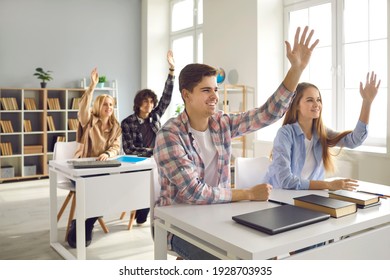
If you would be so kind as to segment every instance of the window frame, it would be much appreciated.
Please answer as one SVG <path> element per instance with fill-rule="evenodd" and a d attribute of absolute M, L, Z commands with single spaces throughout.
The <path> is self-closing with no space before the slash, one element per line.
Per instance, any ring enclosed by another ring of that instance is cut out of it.
<path fill-rule="evenodd" d="M 331 19 L 332 25 L 331 29 L 332 35 L 332 41 L 331 45 L 332 49 L 332 86 L 332 107 L 337 109 L 332 111 L 331 118 L 332 120 L 330 124 L 326 123 L 330 128 L 340 131 L 353 128 L 349 127 L 345 127 L 345 106 L 346 90 L 344 82 L 345 72 L 345 63 L 343 33 L 343 28 L 344 16 L 343 11 L 344 1 L 328 0 L 308 0 L 297 3 L 284 4 L 284 38 L 288 41 L 289 31 L 289 16 L 290 12 L 305 9 L 319 5 L 331 3 Z M 390 121 L 390 99 L 388 96 L 387 101 L 387 125 L 386 123 L 387 132 L 385 138 L 381 138 L 378 144 L 378 138 L 374 138 L 369 135 L 365 143 L 355 150 L 360 151 L 390 155 L 390 131 L 389 127 Z M 388 94 L 388 85 L 384 86 L 382 82 L 379 94 Z M 284 64 L 286 72 L 290 63 L 285 57 Z M 389 63 L 387 59 L 387 78 L 389 75 Z M 389 40 L 389 28 L 387 28 L 387 43 Z M 387 19 L 389 16 L 389 3 L 387 6 Z M 389 55 L 389 46 L 387 50 Z M 284 1 L 284 3 L 292 1 Z"/>

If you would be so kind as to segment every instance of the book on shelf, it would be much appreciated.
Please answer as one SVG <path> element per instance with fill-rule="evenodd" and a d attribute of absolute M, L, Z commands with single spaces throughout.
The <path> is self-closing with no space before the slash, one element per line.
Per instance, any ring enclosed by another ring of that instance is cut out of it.
<path fill-rule="evenodd" d="M 12 133 L 14 132 L 12 124 L 13 123 L 9 120 L 0 120 L 0 125 L 1 129 L 3 132 L 4 133 Z"/>
<path fill-rule="evenodd" d="M 70 130 L 77 130 L 78 124 L 78 119 L 74 119 L 70 118 L 69 120 L 68 118 L 68 125 Z"/>
<path fill-rule="evenodd" d="M 73 98 L 72 101 L 71 109 L 77 109 L 78 111 L 79 107 L 79 103 L 81 98 Z"/>
<path fill-rule="evenodd" d="M 53 118 L 52 116 L 47 116 L 47 120 L 49 131 L 54 131 L 56 130 Z"/>
<path fill-rule="evenodd" d="M 307 195 L 294 198 L 294 205 L 301 207 L 318 211 L 329 214 L 333 217 L 338 218 L 351 214 L 355 213 L 357 211 L 357 207 L 356 203 L 349 202 L 336 199 L 313 194 L 309 194 L 311 195 Z"/>
<path fill-rule="evenodd" d="M 3 142 L 5 143 L 0 143 L 0 147 L 1 153 L 3 156 L 9 155 L 13 155 L 12 146 L 11 142 Z"/>
<path fill-rule="evenodd" d="M 355 203 L 356 203 L 359 208 L 365 208 L 371 206 L 378 205 L 380 201 L 380 200 L 379 196 L 354 191 L 342 190 L 338 190 L 336 191 L 330 191 L 329 193 L 329 197 L 332 198 L 350 202 Z"/>
<path fill-rule="evenodd" d="M 18 110 L 18 105 L 16 99 L 17 98 L 10 98 L 2 97 L 4 98 L 0 98 L 0 101 L 4 110 Z"/>
<path fill-rule="evenodd" d="M 31 122 L 30 120 L 24 120 L 24 131 L 26 132 L 30 132 L 32 131 L 32 127 Z"/>
<path fill-rule="evenodd" d="M 33 98 L 25 98 L 24 101 L 25 109 L 28 110 L 37 110 L 36 103 L 35 104 L 35 99 Z"/>
<path fill-rule="evenodd" d="M 25 146 L 24 147 L 24 154 L 38 154 L 43 152 L 43 146 L 41 145 L 27 145 Z"/>
<path fill-rule="evenodd" d="M 59 101 L 59 98 L 48 98 L 48 104 L 49 110 L 59 110 L 61 109 Z"/>
<path fill-rule="evenodd" d="M 66 141 L 66 137 L 64 136 L 57 136 L 56 141 L 57 142 L 65 142 Z"/>

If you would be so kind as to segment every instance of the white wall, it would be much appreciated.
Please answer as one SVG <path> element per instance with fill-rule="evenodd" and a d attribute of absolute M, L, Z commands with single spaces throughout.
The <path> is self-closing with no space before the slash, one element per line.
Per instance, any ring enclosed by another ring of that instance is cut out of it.
<path fill-rule="evenodd" d="M 140 87 L 140 79 L 141 0 L 85 0 L 81 1 L 75 0 L 0 0 L 0 87 L 40 87 L 39 82 L 33 74 L 36 67 L 42 67 L 47 70 L 53 70 L 54 80 L 49 82 L 48 87 L 74 87 L 79 86 L 79 81 L 84 77 L 89 78 L 90 72 L 93 67 L 97 66 L 100 74 L 105 74 L 109 80 L 118 79 L 119 89 L 119 106 L 120 120 L 131 113 L 134 94 Z"/>

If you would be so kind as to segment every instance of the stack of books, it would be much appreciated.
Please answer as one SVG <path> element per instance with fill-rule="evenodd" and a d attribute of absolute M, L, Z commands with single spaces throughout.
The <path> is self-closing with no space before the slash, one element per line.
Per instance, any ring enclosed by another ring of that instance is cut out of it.
<path fill-rule="evenodd" d="M 72 118 L 68 119 L 68 125 L 70 130 L 77 130 L 78 122 L 78 120 L 76 119 L 70 119 Z"/>
<path fill-rule="evenodd" d="M 53 117 L 51 116 L 47 116 L 47 119 L 48 127 L 50 131 L 54 131 L 56 130 L 55 125 L 53 119 Z"/>
<path fill-rule="evenodd" d="M 0 120 L 0 126 L 3 133 L 12 133 L 14 132 L 12 124 L 12 122 L 8 120 L 7 121 L 3 120 Z"/>
<path fill-rule="evenodd" d="M 24 101 L 25 109 L 28 110 L 37 110 L 35 100 L 34 98 L 25 98 Z"/>
<path fill-rule="evenodd" d="M 24 146 L 24 154 L 38 154 L 43 152 L 43 146 L 41 145 L 27 145 L 29 146 Z"/>
<path fill-rule="evenodd" d="M 332 198 L 350 202 L 355 203 L 356 203 L 358 208 L 366 208 L 378 205 L 380 203 L 380 199 L 379 196 L 371 194 L 364 193 L 353 191 L 342 190 L 339 190 L 335 191 L 329 192 L 329 197 Z"/>
<path fill-rule="evenodd" d="M 6 98 L 2 97 L 4 98 L 0 98 L 0 101 L 4 110 L 20 110 L 18 109 L 18 105 L 16 99 L 17 98 Z"/>
<path fill-rule="evenodd" d="M 9 155 L 13 155 L 12 146 L 11 142 L 7 142 L 5 143 L 0 143 L 0 147 L 1 153 L 3 156 Z"/>
<path fill-rule="evenodd" d="M 32 131 L 32 127 L 31 122 L 30 120 L 24 120 L 24 131 L 26 132 L 30 132 Z"/>
<path fill-rule="evenodd" d="M 49 110 L 59 110 L 61 109 L 59 99 L 57 98 L 48 98 L 48 104 Z"/>

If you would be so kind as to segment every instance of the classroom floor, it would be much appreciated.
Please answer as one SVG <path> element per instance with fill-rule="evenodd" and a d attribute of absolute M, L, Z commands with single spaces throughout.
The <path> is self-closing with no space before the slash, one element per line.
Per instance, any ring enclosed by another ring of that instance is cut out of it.
<path fill-rule="evenodd" d="M 49 246 L 49 179 L 41 179 L 0 184 L 0 260 L 59 260 L 63 259 Z M 100 260 L 153 260 L 154 256 L 149 218 L 145 224 L 139 226 L 135 223 L 132 229 L 128 232 L 127 227 L 129 219 L 129 213 L 124 220 L 119 220 L 120 213 L 116 216 L 105 216 L 104 220 L 110 231 L 106 235 L 97 222 L 95 226 L 92 244 L 87 248 L 87 259 Z M 68 215 L 68 208 L 59 222 L 60 229 L 59 233 L 60 239 L 64 240 L 66 222 Z M 59 188 L 58 193 L 59 199 L 57 203 L 61 206 L 68 192 Z M 71 249 L 74 255 L 76 250 Z M 64 245 L 68 246 L 65 240 Z"/>

